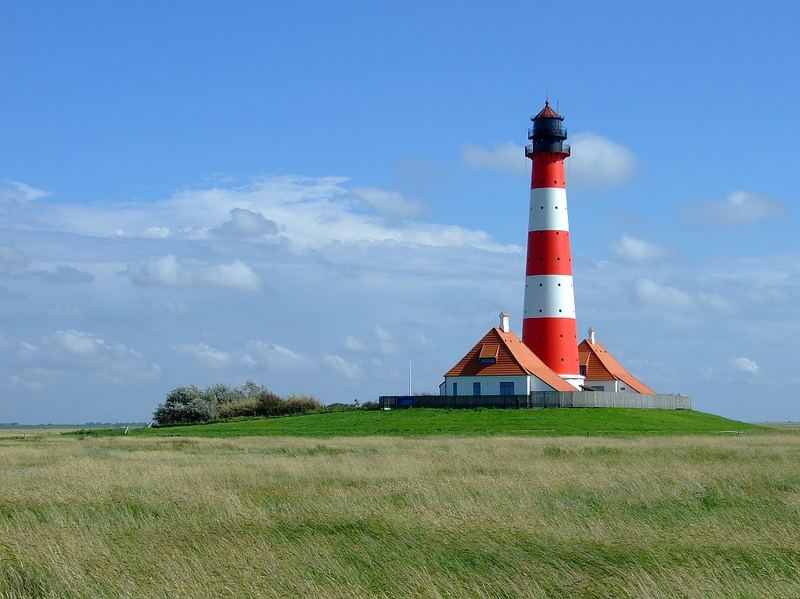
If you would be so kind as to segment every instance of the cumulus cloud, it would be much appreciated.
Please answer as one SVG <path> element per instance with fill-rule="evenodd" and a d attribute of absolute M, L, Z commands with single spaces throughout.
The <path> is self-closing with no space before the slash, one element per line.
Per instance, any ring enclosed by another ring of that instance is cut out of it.
<path fill-rule="evenodd" d="M 631 150 L 620 144 L 595 133 L 588 132 L 573 135 L 570 142 L 572 153 L 566 164 L 568 184 L 580 188 L 589 188 L 593 189 L 610 187 L 623 183 L 631 178 L 635 171 L 637 163 L 636 157 Z M 528 173 L 531 165 L 524 155 L 524 147 L 511 142 L 505 142 L 486 148 L 469 144 L 462 148 L 463 159 L 466 164 L 476 167 L 518 174 Z"/>
<path fill-rule="evenodd" d="M 173 350 L 181 354 L 187 355 L 201 363 L 213 367 L 218 367 L 223 366 L 231 362 L 231 355 L 225 352 L 216 349 L 204 343 L 184 343 L 173 346 Z"/>
<path fill-rule="evenodd" d="M 731 193 L 725 200 L 704 202 L 686 207 L 685 212 L 691 217 L 699 221 L 704 222 L 734 226 L 747 224 L 780 216 L 788 213 L 788 208 L 784 203 L 750 192 L 738 190 Z"/>
<path fill-rule="evenodd" d="M 571 139 L 572 154 L 568 162 L 568 183 L 573 186 L 587 188 L 607 188 L 626 182 L 633 176 L 637 163 L 636 157 L 631 150 L 620 144 L 595 133 L 588 132 L 575 134 Z"/>
<path fill-rule="evenodd" d="M 375 332 L 381 352 L 387 355 L 395 355 L 399 353 L 400 349 L 390 332 L 378 324 L 375 328 Z"/>
<path fill-rule="evenodd" d="M 327 354 L 323 356 L 323 363 L 332 370 L 346 378 L 354 380 L 362 377 L 362 370 L 359 364 L 355 362 L 350 362 L 337 355 Z"/>
<path fill-rule="evenodd" d="M 690 294 L 676 288 L 666 285 L 660 284 L 650 279 L 641 279 L 636 284 L 635 291 L 638 298 L 642 303 L 649 307 L 659 310 L 682 312 L 690 309 L 694 306 L 694 302 Z"/>
<path fill-rule="evenodd" d="M 230 220 L 213 229 L 214 232 L 225 237 L 238 238 L 249 238 L 275 235 L 278 231 L 278 227 L 274 221 L 266 219 L 263 214 L 255 211 L 239 208 L 233 208 L 230 212 Z"/>
<path fill-rule="evenodd" d="M 497 143 L 488 148 L 475 145 L 466 145 L 461 149 L 464 162 L 470 166 L 522 175 L 526 174 L 530 168 L 530 161 L 525 157 L 524 148 L 512 142 Z"/>
<path fill-rule="evenodd" d="M 648 262 L 658 260 L 664 258 L 670 254 L 668 249 L 641 239 L 626 235 L 622 235 L 619 241 L 612 245 L 612 250 L 620 259 L 631 262 Z"/>
<path fill-rule="evenodd" d="M 35 219 L 37 226 L 97 237 L 152 237 L 153 227 L 168 229 L 170 239 L 206 239 L 217 235 L 220 227 L 230 231 L 241 230 L 243 220 L 252 216 L 242 212 L 236 213 L 239 223 L 234 225 L 231 210 L 245 210 L 262 215 L 266 221 L 280 224 L 279 238 L 298 251 L 316 251 L 335 244 L 360 245 L 418 245 L 441 247 L 473 248 L 492 252 L 519 253 L 522 249 L 517 245 L 505 245 L 496 242 L 486 231 L 436 223 L 386 219 L 383 215 L 363 212 L 364 197 L 407 216 L 414 208 L 413 203 L 396 204 L 390 196 L 380 196 L 375 190 L 360 199 L 346 187 L 347 178 L 335 177 L 312 178 L 276 175 L 242 187 L 203 189 L 187 189 L 161 201 L 137 204 L 113 205 L 54 205 L 39 213 Z M 259 241 L 263 236 L 246 237 L 250 241 Z"/>
<path fill-rule="evenodd" d="M 28 258 L 11 247 L 4 246 L 0 246 L 0 273 L 7 273 L 16 271 L 26 268 L 29 262 Z"/>
<path fill-rule="evenodd" d="M 362 352 L 366 350 L 365 344 L 359 339 L 355 337 L 351 336 L 347 336 L 344 340 L 343 344 L 346 349 L 357 352 Z"/>
<path fill-rule="evenodd" d="M 168 255 L 130 265 L 121 273 L 127 276 L 135 283 L 144 285 L 148 284 L 183 287 L 206 287 L 229 288 L 247 291 L 253 291 L 260 288 L 261 282 L 257 274 L 246 264 L 238 260 L 225 264 L 211 265 L 197 262 L 181 261 L 173 255 Z"/>
<path fill-rule="evenodd" d="M 39 391 L 45 388 L 56 380 L 63 377 L 64 371 L 59 369 L 37 368 L 26 368 L 10 376 L 8 380 L 8 385 L 10 389 L 18 391 Z"/>
<path fill-rule="evenodd" d="M 247 343 L 246 348 L 246 353 L 243 358 L 243 364 L 250 366 L 261 366 L 272 372 L 297 371 L 306 368 L 308 364 L 308 360 L 301 354 L 281 345 L 261 340 L 252 340 Z"/>
<path fill-rule="evenodd" d="M 737 357 L 730 360 L 730 365 L 734 370 L 748 374 L 758 374 L 759 370 L 759 366 L 755 361 L 745 357 Z"/>
<path fill-rule="evenodd" d="M 144 238 L 162 239 L 167 239 L 170 235 L 170 229 L 166 227 L 153 226 L 147 228 L 144 232 Z"/>
<path fill-rule="evenodd" d="M 69 329 L 58 331 L 41 339 L 38 345 L 24 342 L 20 345 L 19 356 L 25 360 L 36 359 L 53 365 L 90 370 L 99 378 L 114 383 L 120 383 L 126 380 L 151 379 L 159 375 L 161 369 L 157 364 L 149 362 L 137 351 L 121 343 L 109 343 L 94 333 Z"/>
<path fill-rule="evenodd" d="M 352 191 L 353 195 L 361 201 L 370 206 L 378 213 L 401 218 L 412 218 L 417 216 L 425 210 L 425 205 L 420 202 L 406 199 L 398 192 L 376 188 L 354 188 Z"/>
<path fill-rule="evenodd" d="M 19 204 L 40 199 L 50 195 L 50 193 L 18 181 L 5 181 L 0 183 L 0 205 L 17 203 Z"/>
<path fill-rule="evenodd" d="M 48 283 L 61 284 L 75 284 L 90 283 L 94 280 L 94 276 L 90 273 L 70 266 L 57 266 L 52 270 L 33 270 L 24 272 L 17 275 L 18 278 L 35 279 Z"/>

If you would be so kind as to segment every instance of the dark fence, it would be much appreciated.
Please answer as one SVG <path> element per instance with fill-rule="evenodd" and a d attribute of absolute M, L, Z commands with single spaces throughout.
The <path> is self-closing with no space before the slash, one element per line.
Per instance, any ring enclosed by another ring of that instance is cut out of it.
<path fill-rule="evenodd" d="M 537 391 L 530 394 L 532 408 L 631 408 L 654 409 L 691 409 L 691 398 L 683 395 L 643 394 L 627 392 L 593 391 L 571 392 L 545 391 Z"/>
<path fill-rule="evenodd" d="M 689 396 L 660 394 L 654 395 L 626 392 L 578 391 L 574 392 L 539 391 L 526 395 L 485 395 L 477 396 L 467 395 L 445 396 L 432 395 L 414 396 L 380 396 L 379 401 L 380 407 L 386 409 L 419 408 L 504 408 L 511 409 L 552 408 L 599 408 L 603 407 L 657 409 L 691 409 L 691 400 Z"/>
<path fill-rule="evenodd" d="M 429 395 L 431 396 L 380 396 L 379 401 L 380 408 L 410 408 L 414 407 L 437 408 L 503 408 L 514 409 L 531 407 L 529 395 L 483 395 L 479 396 L 467 395 L 445 396 Z"/>

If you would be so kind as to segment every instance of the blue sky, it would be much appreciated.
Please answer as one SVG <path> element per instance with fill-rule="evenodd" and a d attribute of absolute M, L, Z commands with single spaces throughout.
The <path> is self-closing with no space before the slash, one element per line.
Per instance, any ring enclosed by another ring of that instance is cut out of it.
<path fill-rule="evenodd" d="M 0 421 L 37 422 L 146 419 L 165 391 L 179 384 L 256 379 L 282 393 L 309 392 L 329 403 L 404 391 L 408 357 L 414 358 L 415 391 L 434 391 L 446 370 L 508 309 L 514 330 L 520 328 L 529 183 L 521 152 L 530 118 L 548 96 L 565 115 L 573 148 L 568 177 L 579 330 L 595 325 L 598 339 L 658 391 L 690 393 L 699 409 L 752 420 L 800 419 L 798 403 L 788 391 L 800 384 L 800 260 L 797 207 L 797 8 L 791 3 L 518 3 L 287 3 L 72 3 L 0 2 L 0 141 Z"/>

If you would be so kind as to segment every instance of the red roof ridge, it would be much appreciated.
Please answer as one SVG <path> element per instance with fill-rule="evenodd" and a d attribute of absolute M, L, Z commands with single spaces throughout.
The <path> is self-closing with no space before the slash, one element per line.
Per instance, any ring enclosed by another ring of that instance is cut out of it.
<path fill-rule="evenodd" d="M 557 112 L 553 110 L 548 101 L 546 101 L 545 106 L 533 119 L 534 120 L 544 118 L 558 118 L 558 119 L 562 118 Z"/>
<path fill-rule="evenodd" d="M 596 357 L 602 366 L 612 377 L 625 383 L 631 388 L 639 393 L 648 394 L 655 394 L 656 392 L 636 378 L 628 371 L 621 364 L 606 348 L 596 341 L 593 344 L 589 339 L 585 339 L 578 345 L 579 352 L 590 353 Z"/>
<path fill-rule="evenodd" d="M 574 387 L 565 381 L 551 369 L 512 332 L 505 332 L 497 327 L 492 327 L 453 368 L 446 372 L 444 376 L 498 376 L 531 375 L 541 380 L 554 389 L 560 391 L 576 391 Z M 490 365 L 480 366 L 478 357 L 483 346 L 496 343 L 506 349 L 505 355 L 498 354 L 497 363 Z"/>

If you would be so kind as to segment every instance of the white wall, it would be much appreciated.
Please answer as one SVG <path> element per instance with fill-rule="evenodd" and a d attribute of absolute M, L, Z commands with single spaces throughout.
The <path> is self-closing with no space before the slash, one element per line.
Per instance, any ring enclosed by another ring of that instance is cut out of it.
<path fill-rule="evenodd" d="M 462 377 L 445 377 L 445 390 L 443 395 L 452 395 L 452 383 L 456 381 L 457 387 L 458 395 L 472 395 L 473 391 L 472 387 L 474 382 L 481 382 L 481 395 L 500 395 L 500 382 L 514 382 L 514 395 L 525 395 L 533 391 L 551 391 L 554 389 L 534 376 L 464 376 Z"/>
<path fill-rule="evenodd" d="M 622 391 L 635 392 L 634 390 L 629 388 L 626 384 L 616 380 L 588 380 L 588 378 L 584 384 L 591 387 L 603 387 L 603 391 L 619 392 Z"/>

